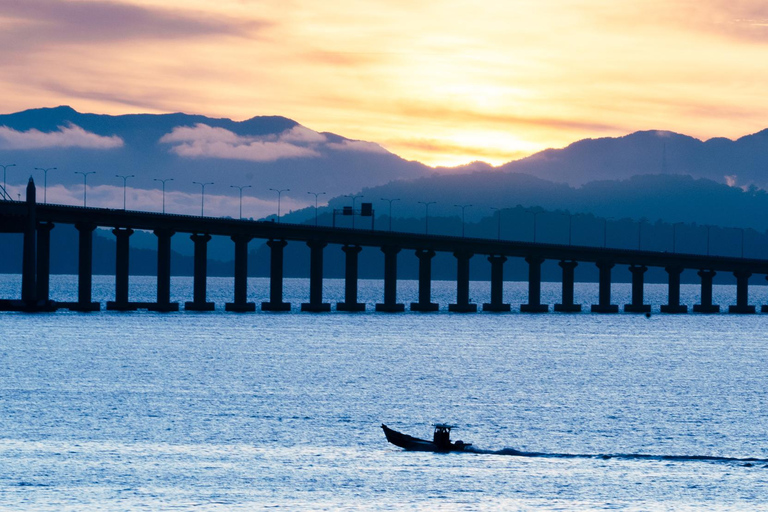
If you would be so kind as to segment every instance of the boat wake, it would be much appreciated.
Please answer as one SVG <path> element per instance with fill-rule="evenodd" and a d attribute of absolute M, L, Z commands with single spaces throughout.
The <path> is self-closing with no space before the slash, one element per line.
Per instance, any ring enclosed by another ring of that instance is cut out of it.
<path fill-rule="evenodd" d="M 538 458 L 571 459 L 597 459 L 608 460 L 612 459 L 627 460 L 665 461 L 682 462 L 737 463 L 747 467 L 758 466 L 768 467 L 768 459 L 756 458 L 747 458 L 695 455 L 668 455 L 636 454 L 588 454 L 554 453 L 521 451 L 511 448 L 507 448 L 499 450 L 486 450 L 470 447 L 464 451 L 473 453 Z"/>

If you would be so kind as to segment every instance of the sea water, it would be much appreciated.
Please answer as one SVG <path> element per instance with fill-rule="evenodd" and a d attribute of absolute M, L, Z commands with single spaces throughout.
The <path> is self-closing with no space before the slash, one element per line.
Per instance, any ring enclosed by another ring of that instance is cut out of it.
<path fill-rule="evenodd" d="M 646 285 L 647 302 L 655 305 L 652 315 L 560 314 L 448 314 L 446 305 L 455 300 L 455 283 L 433 282 L 433 300 L 442 304 L 439 313 L 376 314 L 371 311 L 384 294 L 381 281 L 361 281 L 360 300 L 368 304 L 368 313 L 300 313 L 299 304 L 308 299 L 308 280 L 286 279 L 286 299 L 294 303 L 291 313 L 224 313 L 223 303 L 232 300 L 232 279 L 210 278 L 209 299 L 217 302 L 216 312 L 0 313 L 0 508 L 7 510 L 405 510 L 486 510 L 673 509 L 768 510 L 768 315 L 662 315 L 657 306 L 665 301 L 666 286 Z M 458 425 L 452 436 L 490 453 L 407 453 L 385 441 L 380 423 L 412 435 L 428 438 L 436 421 Z M 52 276 L 52 299 L 75 300 L 75 276 Z M 131 277 L 131 300 L 152 300 L 155 288 L 152 277 Z M 114 297 L 114 277 L 94 277 L 94 299 L 104 302 Z M 172 299 L 182 302 L 192 297 L 191 278 L 173 278 Z M 505 283 L 505 300 L 516 306 L 526 301 L 525 283 Z M 586 305 L 597 302 L 597 285 L 577 283 L 576 300 Z M 326 280 L 324 296 L 331 303 L 343 300 L 343 280 Z M 18 297 L 19 276 L 1 276 L 0 297 Z M 249 300 L 267 300 L 268 280 L 250 279 Z M 715 286 L 715 302 L 725 306 L 735 302 L 735 287 Z M 399 282 L 399 300 L 416 300 L 417 282 Z M 472 283 L 470 294 L 476 302 L 488 301 L 489 283 Z M 543 302 L 559 301 L 559 284 L 543 284 Z M 630 285 L 615 284 L 614 303 L 629 303 Z M 697 303 L 698 286 L 682 286 L 682 303 Z M 766 304 L 768 289 L 751 287 L 750 303 Z M 511 449 L 539 454 L 535 456 L 504 455 Z"/>

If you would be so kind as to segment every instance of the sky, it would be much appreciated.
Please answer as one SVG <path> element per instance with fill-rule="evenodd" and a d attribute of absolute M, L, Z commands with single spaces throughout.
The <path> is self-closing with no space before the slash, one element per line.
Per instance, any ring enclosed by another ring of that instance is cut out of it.
<path fill-rule="evenodd" d="M 588 137 L 618 136 L 645 129 L 671 130 L 704 139 L 719 136 L 734 138 L 768 128 L 768 2 L 753 0 L 512 0 L 482 2 L 457 0 L 337 0 L 328 3 L 311 0 L 0 0 L 0 109 L 2 113 L 67 104 L 79 111 L 108 114 L 184 112 L 242 120 L 261 115 L 282 115 L 313 129 L 377 143 L 405 158 L 436 166 L 455 166 L 479 159 L 496 165 Z"/>

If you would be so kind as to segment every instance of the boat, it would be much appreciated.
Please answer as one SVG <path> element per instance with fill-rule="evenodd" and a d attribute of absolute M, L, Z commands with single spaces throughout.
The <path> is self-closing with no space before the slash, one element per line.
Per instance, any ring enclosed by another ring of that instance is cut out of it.
<path fill-rule="evenodd" d="M 388 442 L 409 451 L 423 451 L 444 453 L 451 452 L 462 452 L 472 445 L 459 440 L 455 442 L 450 442 L 450 432 L 453 426 L 445 424 L 436 424 L 432 441 L 421 439 L 405 434 L 396 431 L 383 424 L 381 426 L 384 432 Z"/>

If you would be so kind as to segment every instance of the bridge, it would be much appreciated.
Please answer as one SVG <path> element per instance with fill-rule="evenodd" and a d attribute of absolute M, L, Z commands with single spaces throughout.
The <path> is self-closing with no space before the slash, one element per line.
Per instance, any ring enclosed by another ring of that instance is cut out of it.
<path fill-rule="evenodd" d="M 482 304 L 482 311 L 500 312 L 511 311 L 511 305 L 503 302 L 503 267 L 508 258 L 524 258 L 528 265 L 528 302 L 520 305 L 520 312 L 547 313 L 550 305 L 541 303 L 541 265 L 546 260 L 557 260 L 562 270 L 562 300 L 552 308 L 560 312 L 580 312 L 583 305 L 574 303 L 574 271 L 579 263 L 595 264 L 599 270 L 598 303 L 591 305 L 591 312 L 616 314 L 620 307 L 611 301 L 612 268 L 616 265 L 628 265 L 632 280 L 631 303 L 624 306 L 624 312 L 647 313 L 652 307 L 644 302 L 644 275 L 649 267 L 662 267 L 668 274 L 668 302 L 660 307 L 662 313 L 688 313 L 688 306 L 680 303 L 680 274 L 687 269 L 697 270 L 701 280 L 700 302 L 692 307 L 694 312 L 717 313 L 721 307 L 712 302 L 712 283 L 716 272 L 732 273 L 736 280 L 735 304 L 728 307 L 729 313 L 756 313 L 756 306 L 749 304 L 748 281 L 753 274 L 768 275 L 768 261 L 755 259 L 460 237 L 231 219 L 36 203 L 36 187 L 30 177 L 24 201 L 14 201 L 7 197 L 0 199 L 0 232 L 23 233 L 22 283 L 19 298 L 0 299 L 0 311 L 54 311 L 61 308 L 77 311 L 99 311 L 102 305 L 92 300 L 93 231 L 98 227 L 111 228 L 116 238 L 116 265 L 115 300 L 106 303 L 107 310 L 127 311 L 141 309 L 170 312 L 179 310 L 179 304 L 170 301 L 171 275 L 171 239 L 177 233 L 189 234 L 194 244 L 194 280 L 192 300 L 184 303 L 185 311 L 211 311 L 216 305 L 206 299 L 207 245 L 212 235 L 227 236 L 233 241 L 234 261 L 233 302 L 225 304 L 226 311 L 247 312 L 256 311 L 256 304 L 247 300 L 248 243 L 254 239 L 266 240 L 271 250 L 269 300 L 260 304 L 263 311 L 288 311 L 292 305 L 283 301 L 283 250 L 289 242 L 306 243 L 310 249 L 308 302 L 301 304 L 301 311 L 318 312 L 330 311 L 331 307 L 322 297 L 324 248 L 329 244 L 341 244 L 345 257 L 345 298 L 335 306 L 338 311 L 364 311 L 367 305 L 358 301 L 358 255 L 364 247 L 378 249 L 384 253 L 384 301 L 375 305 L 375 311 L 395 313 L 405 311 L 405 304 L 396 302 L 398 254 L 403 250 L 414 251 L 419 263 L 417 300 L 409 305 L 411 311 L 436 311 L 440 306 L 431 300 L 431 261 L 437 252 L 453 253 L 457 266 L 457 296 L 449 311 L 475 313 L 479 307 L 469 299 L 470 259 L 477 255 L 485 256 L 491 267 L 491 286 L 489 302 Z M 73 224 L 78 232 L 78 300 L 74 302 L 56 302 L 49 299 L 50 257 L 50 233 L 56 224 Z M 154 303 L 129 301 L 129 238 L 137 229 L 152 231 L 157 237 L 157 299 Z M 761 312 L 768 312 L 768 305 L 762 305 Z"/>

